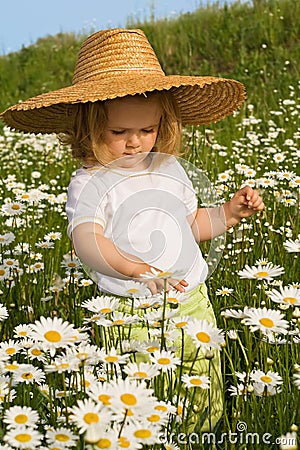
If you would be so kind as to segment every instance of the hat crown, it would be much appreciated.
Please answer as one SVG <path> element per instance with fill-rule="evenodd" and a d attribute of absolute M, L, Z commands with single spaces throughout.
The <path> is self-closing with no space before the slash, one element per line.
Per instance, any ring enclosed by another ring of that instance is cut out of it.
<path fill-rule="evenodd" d="M 103 30 L 93 34 L 82 44 L 75 69 L 72 84 L 101 79 L 111 73 L 116 72 L 122 73 L 134 71 L 144 73 L 145 71 L 149 72 L 153 71 L 157 74 L 165 75 L 154 51 L 142 30 L 129 30 L 117 28 L 115 29 Z"/>

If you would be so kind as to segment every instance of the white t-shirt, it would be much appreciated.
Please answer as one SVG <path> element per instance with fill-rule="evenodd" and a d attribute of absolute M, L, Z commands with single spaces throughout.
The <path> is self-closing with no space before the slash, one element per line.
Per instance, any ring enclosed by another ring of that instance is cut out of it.
<path fill-rule="evenodd" d="M 207 265 L 195 240 L 186 217 L 197 211 L 197 199 L 191 182 L 182 166 L 175 156 L 152 153 L 151 162 L 146 170 L 134 171 L 106 166 L 94 166 L 90 168 L 82 168 L 78 170 L 69 185 L 66 209 L 69 223 L 68 230 L 69 237 L 77 225 L 88 222 L 100 224 L 104 230 L 104 236 L 113 241 L 116 246 L 127 253 L 134 255 L 151 265 L 163 271 L 171 271 L 174 279 L 185 279 L 189 284 L 187 291 L 191 290 L 206 279 L 208 272 Z M 122 280 L 97 273 L 98 286 L 103 291 L 118 295 L 126 295 L 128 281 Z"/>

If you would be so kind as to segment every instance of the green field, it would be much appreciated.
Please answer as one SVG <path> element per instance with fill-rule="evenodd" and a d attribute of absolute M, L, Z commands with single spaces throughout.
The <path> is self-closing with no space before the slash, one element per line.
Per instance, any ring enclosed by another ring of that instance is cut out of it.
<path fill-rule="evenodd" d="M 183 144 L 186 158 L 199 174 L 203 172 L 215 188 L 215 203 L 221 203 L 243 185 L 248 184 L 260 190 L 266 206 L 265 212 L 241 223 L 213 243 L 200 244 L 212 270 L 207 285 L 224 342 L 221 349 L 224 410 L 222 418 L 208 436 L 199 425 L 190 436 L 185 425 L 193 409 L 193 392 L 201 387 L 187 388 L 180 378 L 180 365 L 137 382 L 123 369 L 135 362 L 135 345 L 130 340 L 130 325 L 121 325 L 137 314 L 148 327 L 151 335 L 157 336 L 157 328 L 149 316 L 160 314 L 159 330 L 168 347 L 172 346 L 174 324 L 167 314 L 174 311 L 164 295 L 163 306 L 140 307 L 130 298 L 113 305 L 111 298 L 91 301 L 99 296 L 96 286 L 74 255 L 66 232 L 67 224 L 65 205 L 68 182 L 77 166 L 69 150 L 60 146 L 54 135 L 36 136 L 17 133 L 4 127 L 0 134 L 1 169 L 0 280 L 0 449 L 121 449 L 207 449 L 296 449 L 300 423 L 300 247 L 299 206 L 300 192 L 299 149 L 300 129 L 299 124 L 300 2 L 291 0 L 271 1 L 257 0 L 254 4 L 237 2 L 223 6 L 213 4 L 174 19 L 133 23 L 129 19 L 128 28 L 143 28 L 157 53 L 166 73 L 213 75 L 238 79 L 245 84 L 248 94 L 246 102 L 239 112 L 217 124 L 185 128 Z M 79 47 L 85 35 L 60 35 L 43 39 L 19 52 L 0 57 L 1 111 L 18 100 L 70 84 Z M 132 399 L 130 408 L 114 401 L 114 394 L 121 391 Z M 210 407 L 202 413 L 201 421 L 210 418 Z M 207 204 L 200 191 L 199 205 Z M 106 305 L 107 313 L 101 313 L 100 305 Z M 143 406 L 134 409 L 134 401 Z"/>

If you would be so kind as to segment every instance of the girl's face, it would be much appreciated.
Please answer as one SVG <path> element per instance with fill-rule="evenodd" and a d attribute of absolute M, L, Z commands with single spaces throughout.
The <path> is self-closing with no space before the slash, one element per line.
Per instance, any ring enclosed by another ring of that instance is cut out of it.
<path fill-rule="evenodd" d="M 158 133 L 162 110 L 158 99 L 155 95 L 148 97 L 129 97 L 110 100 L 106 102 L 107 114 L 108 120 L 103 135 L 103 141 L 107 147 L 112 161 L 119 160 L 118 164 L 125 168 L 129 168 L 142 169 L 145 158 L 154 147 Z"/>

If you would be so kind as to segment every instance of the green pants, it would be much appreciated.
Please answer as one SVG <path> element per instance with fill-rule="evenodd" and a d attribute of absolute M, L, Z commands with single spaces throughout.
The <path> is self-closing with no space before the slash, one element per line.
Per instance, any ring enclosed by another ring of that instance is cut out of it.
<path fill-rule="evenodd" d="M 194 410 L 188 417 L 186 428 L 190 434 L 193 430 L 199 430 L 201 422 L 201 431 L 213 430 L 216 424 L 222 415 L 223 407 L 223 396 L 221 368 L 219 351 L 214 349 L 211 353 L 212 359 L 207 359 L 201 350 L 197 353 L 196 346 L 190 336 L 184 334 L 184 350 L 182 356 L 182 339 L 178 338 L 175 342 L 176 350 L 176 356 L 181 357 L 183 356 L 182 373 L 187 373 L 191 375 L 206 375 L 210 377 L 211 382 L 210 389 L 202 389 L 199 387 L 195 387 L 188 389 L 188 394 L 192 399 Z M 206 320 L 216 326 L 216 321 L 213 309 L 210 301 L 208 297 L 206 285 L 203 283 L 190 292 L 188 300 L 178 306 L 178 315 L 182 317 L 187 316 L 200 320 Z M 149 341 L 147 328 L 137 328 L 133 327 L 130 338 L 142 341 Z M 137 362 L 148 360 L 147 356 L 141 354 L 137 358 Z M 186 396 L 186 390 L 184 387 L 181 392 L 182 396 Z M 165 385 L 165 390 L 169 387 Z"/>

